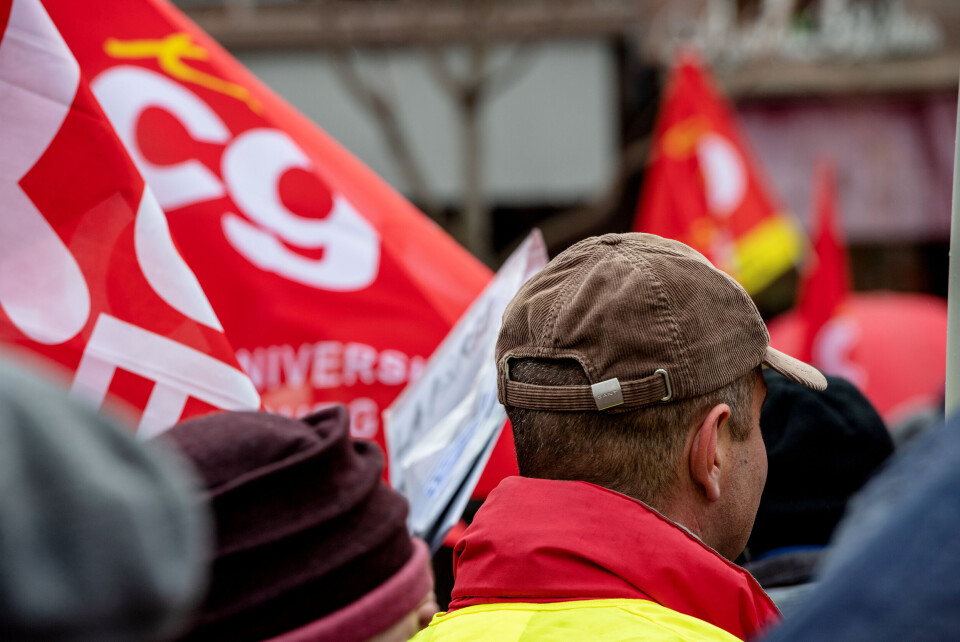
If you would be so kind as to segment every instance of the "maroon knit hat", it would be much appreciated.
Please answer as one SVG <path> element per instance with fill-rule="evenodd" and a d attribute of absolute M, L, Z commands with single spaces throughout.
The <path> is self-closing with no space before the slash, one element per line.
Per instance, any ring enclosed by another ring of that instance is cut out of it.
<path fill-rule="evenodd" d="M 382 482 L 383 456 L 373 443 L 349 439 L 347 410 L 340 405 L 328 407 L 301 421 L 259 412 L 230 412 L 214 414 L 181 423 L 163 435 L 193 461 L 204 480 L 216 519 L 217 543 L 210 590 L 189 640 L 261 640 L 299 629 L 324 618 L 355 611 L 358 602 L 369 605 L 349 636 L 337 639 L 365 639 L 391 626 L 412 610 L 429 589 L 431 580 L 425 562 L 420 573 L 401 572 L 415 556 L 415 547 L 406 529 L 407 503 Z M 397 576 L 407 578 L 377 605 L 361 599 Z"/>

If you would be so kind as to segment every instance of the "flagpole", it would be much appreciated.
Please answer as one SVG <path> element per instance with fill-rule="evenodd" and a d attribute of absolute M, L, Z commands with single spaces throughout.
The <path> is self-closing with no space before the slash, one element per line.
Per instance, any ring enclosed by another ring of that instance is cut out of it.
<path fill-rule="evenodd" d="M 950 417 L 959 409 L 960 401 L 960 192 L 960 130 L 960 104 L 958 104 L 957 136 L 955 148 L 950 247 L 948 299 L 947 357 L 946 366 L 945 407 L 946 416 Z"/>

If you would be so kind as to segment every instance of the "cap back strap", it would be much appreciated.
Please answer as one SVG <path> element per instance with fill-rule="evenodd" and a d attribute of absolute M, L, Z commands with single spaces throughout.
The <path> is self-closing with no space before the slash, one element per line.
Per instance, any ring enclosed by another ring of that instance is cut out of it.
<path fill-rule="evenodd" d="M 507 379 L 503 382 L 505 397 L 505 405 L 528 409 L 564 412 L 605 410 L 613 407 L 636 408 L 669 401 L 674 397 L 669 375 L 665 369 L 658 369 L 652 376 L 621 383 L 616 377 L 593 385 L 557 386 L 547 386 L 517 382 Z"/>

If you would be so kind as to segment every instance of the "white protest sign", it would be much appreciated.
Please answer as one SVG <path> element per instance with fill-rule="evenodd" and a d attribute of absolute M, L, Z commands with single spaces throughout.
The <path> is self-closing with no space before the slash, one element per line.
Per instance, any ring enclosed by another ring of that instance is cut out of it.
<path fill-rule="evenodd" d="M 494 360 L 494 349 L 504 310 L 522 284 L 549 261 L 540 230 L 534 230 L 510 257 L 432 355 L 419 379 L 407 387 L 384 413 L 391 486 L 407 498 L 411 507 L 409 522 L 410 529 L 436 548 L 448 528 L 459 519 L 506 420 L 505 410 L 497 401 L 497 378 Z"/>

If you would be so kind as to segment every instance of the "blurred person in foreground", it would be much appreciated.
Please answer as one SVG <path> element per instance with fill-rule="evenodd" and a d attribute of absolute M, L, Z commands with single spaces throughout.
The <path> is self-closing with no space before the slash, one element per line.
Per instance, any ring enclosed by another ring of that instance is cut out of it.
<path fill-rule="evenodd" d="M 350 439 L 347 410 L 336 404 L 301 420 L 257 412 L 223 412 L 183 422 L 161 436 L 190 458 L 206 482 L 206 498 L 211 502 L 216 522 L 217 544 L 210 589 L 187 640 L 240 642 L 270 639 L 276 642 L 365 641 L 389 642 L 407 640 L 426 624 L 437 610 L 426 544 L 407 533 L 407 502 L 382 482 L 383 456 L 374 443 Z"/>
<path fill-rule="evenodd" d="M 196 499 L 195 480 L 182 461 L 154 446 L 136 441 L 132 434 L 105 416 L 66 395 L 66 391 L 34 375 L 24 364 L 0 359 L 0 639 L 111 642 L 171 640 L 182 631 L 185 620 L 200 599 L 206 578 L 206 561 L 209 545 L 209 519 Z"/>
<path fill-rule="evenodd" d="M 957 639 L 960 628 L 960 515 L 960 413 L 938 427 L 922 435 L 895 454 L 881 472 L 853 499 L 825 555 L 816 588 L 784 624 L 770 633 L 769 642 L 785 642 L 813 640 L 890 642 L 906 640 L 922 642 Z"/>
<path fill-rule="evenodd" d="M 506 478 L 489 497 L 454 549 L 455 583 L 449 612 L 437 616 L 416 640 L 613 640 L 636 639 L 731 640 L 751 637 L 779 618 L 779 611 L 748 572 L 732 563 L 746 545 L 768 469 L 759 423 L 765 388 L 760 366 L 768 366 L 803 384 L 822 390 L 827 382 L 817 370 L 769 347 L 769 334 L 754 304 L 740 285 L 686 245 L 647 234 L 611 234 L 581 241 L 559 255 L 522 287 L 505 311 L 496 350 L 500 398 L 512 422 L 521 477 Z"/>
<path fill-rule="evenodd" d="M 814 574 L 836 527 L 843 517 L 849 499 L 867 482 L 894 450 L 893 441 L 883 421 L 869 400 L 851 382 L 839 377 L 827 377 L 828 387 L 824 392 L 815 392 L 767 369 L 764 374 L 768 392 L 761 415 L 761 427 L 768 460 L 768 476 L 745 554 L 748 560 L 745 566 L 774 600 L 787 618 L 815 587 Z"/>

